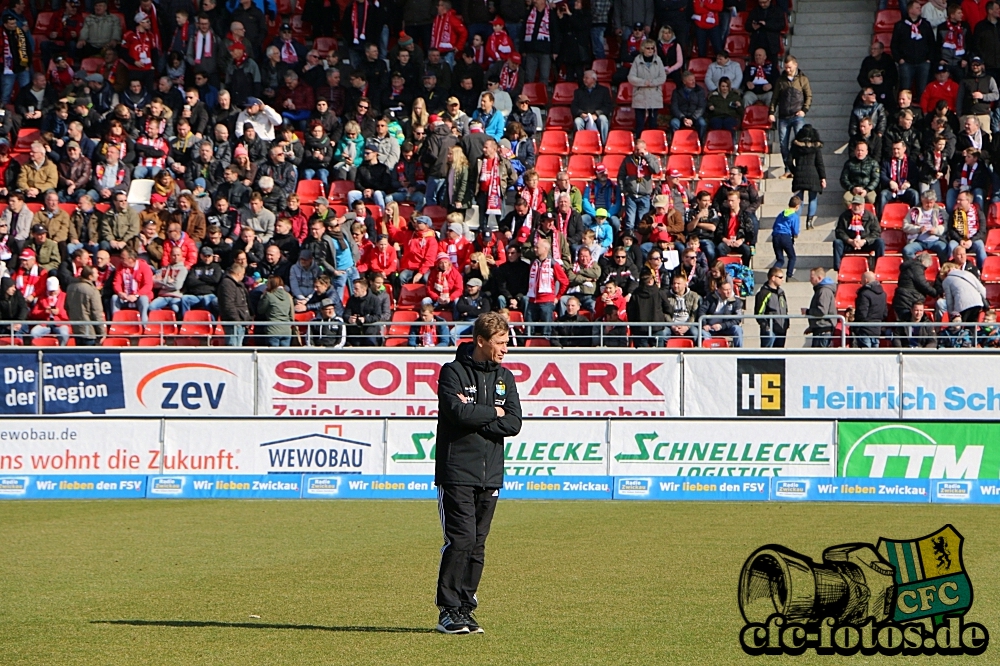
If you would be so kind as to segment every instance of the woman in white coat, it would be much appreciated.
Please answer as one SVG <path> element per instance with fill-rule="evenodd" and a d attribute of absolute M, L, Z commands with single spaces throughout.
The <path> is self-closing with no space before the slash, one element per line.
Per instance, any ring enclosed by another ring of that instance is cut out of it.
<path fill-rule="evenodd" d="M 633 96 L 632 105 L 636 116 L 635 136 L 639 137 L 646 126 L 655 128 L 658 111 L 663 108 L 663 98 L 662 87 L 666 79 L 665 67 L 657 54 L 655 41 L 647 39 L 642 42 L 639 55 L 637 55 L 629 71 L 628 80 L 633 87 Z"/>

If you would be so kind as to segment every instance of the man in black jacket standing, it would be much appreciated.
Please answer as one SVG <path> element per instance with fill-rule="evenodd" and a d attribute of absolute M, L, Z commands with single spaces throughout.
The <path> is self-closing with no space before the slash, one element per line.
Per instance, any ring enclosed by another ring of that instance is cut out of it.
<path fill-rule="evenodd" d="M 476 592 L 483 571 L 485 546 L 504 475 L 504 438 L 518 435 L 522 425 L 520 404 L 513 374 L 501 366 L 509 339 L 507 319 L 498 313 L 486 313 L 476 319 L 472 341 L 458 346 L 455 361 L 442 366 L 439 378 L 439 413 L 436 442 L 435 483 L 438 489 L 438 505 L 444 538 L 435 601 L 440 611 L 437 631 L 450 634 L 484 633 L 472 615 L 478 604 Z"/>

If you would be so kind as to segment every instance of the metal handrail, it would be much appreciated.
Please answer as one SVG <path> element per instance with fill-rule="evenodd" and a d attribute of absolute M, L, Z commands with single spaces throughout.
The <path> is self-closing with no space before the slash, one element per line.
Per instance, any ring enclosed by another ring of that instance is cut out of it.
<path fill-rule="evenodd" d="M 745 320 L 758 321 L 784 320 L 799 319 L 814 320 L 825 319 L 834 320 L 840 324 L 840 335 L 841 347 L 846 346 L 846 332 L 847 324 L 846 319 L 843 315 L 837 314 L 825 315 L 820 317 L 802 314 L 766 315 L 742 314 L 738 315 L 716 314 L 705 313 L 697 321 L 697 345 L 701 346 L 704 330 L 705 320 L 736 320 L 740 323 Z"/>

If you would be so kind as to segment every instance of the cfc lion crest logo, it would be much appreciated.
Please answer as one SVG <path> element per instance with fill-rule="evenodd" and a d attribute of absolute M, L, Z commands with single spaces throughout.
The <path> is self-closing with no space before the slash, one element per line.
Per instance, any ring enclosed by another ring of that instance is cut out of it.
<path fill-rule="evenodd" d="M 506 384 L 502 381 L 498 381 L 495 386 L 495 393 L 497 397 L 501 397 L 505 396 L 506 392 Z"/>

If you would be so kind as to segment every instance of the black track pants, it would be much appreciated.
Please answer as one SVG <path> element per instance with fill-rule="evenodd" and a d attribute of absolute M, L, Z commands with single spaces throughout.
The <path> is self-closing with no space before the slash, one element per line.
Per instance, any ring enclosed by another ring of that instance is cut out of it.
<path fill-rule="evenodd" d="M 485 545 L 499 494 L 498 489 L 448 485 L 438 487 L 438 508 L 444 536 L 436 596 L 436 605 L 441 608 L 458 608 L 464 606 L 473 608 L 477 606 L 476 592 L 482 575 L 485 558 Z"/>

